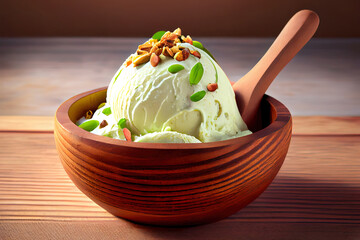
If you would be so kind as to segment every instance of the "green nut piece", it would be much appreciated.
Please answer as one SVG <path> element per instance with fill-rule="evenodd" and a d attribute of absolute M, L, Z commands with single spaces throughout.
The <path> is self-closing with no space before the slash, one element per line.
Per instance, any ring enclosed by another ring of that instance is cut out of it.
<path fill-rule="evenodd" d="M 126 120 L 127 119 L 123 118 L 119 120 L 118 125 L 121 129 L 126 128 Z"/>
<path fill-rule="evenodd" d="M 190 75 L 190 76 L 189 80 L 191 85 L 195 85 L 199 83 L 203 75 L 204 69 L 201 63 L 199 62 L 195 64 L 191 70 Z"/>
<path fill-rule="evenodd" d="M 196 48 L 203 49 L 204 48 L 201 42 L 197 41 L 193 41 L 193 46 L 198 47 Z"/>
<path fill-rule="evenodd" d="M 91 131 L 92 131 L 97 127 L 99 126 L 99 121 L 97 120 L 89 120 L 85 122 L 83 122 L 83 123 L 79 125 L 79 127 L 85 130 L 90 132 Z"/>
<path fill-rule="evenodd" d="M 156 40 L 160 41 L 162 37 L 165 33 L 165 31 L 159 31 L 155 33 L 152 37 L 152 39 L 158 39 Z"/>
<path fill-rule="evenodd" d="M 110 107 L 103 109 L 102 113 L 107 116 L 108 116 L 112 113 Z"/>
<path fill-rule="evenodd" d="M 190 97 L 191 101 L 196 102 L 200 101 L 206 94 L 206 91 L 202 90 L 203 91 L 199 91 L 195 93 Z"/>
<path fill-rule="evenodd" d="M 169 72 L 173 74 L 174 74 L 184 69 L 184 66 L 179 64 L 174 64 L 172 65 L 168 68 L 168 70 Z"/>

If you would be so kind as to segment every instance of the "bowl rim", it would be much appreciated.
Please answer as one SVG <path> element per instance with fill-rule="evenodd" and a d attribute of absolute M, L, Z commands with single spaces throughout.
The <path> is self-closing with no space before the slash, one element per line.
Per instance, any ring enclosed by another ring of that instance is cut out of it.
<path fill-rule="evenodd" d="M 107 87 L 102 87 L 75 95 L 64 102 L 59 106 L 55 114 L 55 124 L 57 124 L 68 133 L 77 136 L 78 138 L 104 144 L 105 143 L 114 146 L 133 148 L 150 149 L 195 149 L 214 148 L 237 144 L 245 144 L 281 130 L 291 119 L 291 114 L 284 104 L 272 97 L 265 94 L 264 99 L 276 109 L 276 116 L 274 121 L 266 127 L 249 135 L 225 140 L 205 143 L 150 143 L 130 142 L 94 134 L 79 127 L 71 121 L 68 113 L 71 106 L 80 99 L 97 92 L 107 90 Z"/>

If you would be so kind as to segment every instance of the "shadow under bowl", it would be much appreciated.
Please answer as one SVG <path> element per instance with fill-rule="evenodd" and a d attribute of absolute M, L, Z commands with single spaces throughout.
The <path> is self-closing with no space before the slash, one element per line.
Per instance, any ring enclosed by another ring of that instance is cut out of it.
<path fill-rule="evenodd" d="M 274 98 L 265 95 L 261 104 L 261 112 L 263 125 L 262 129 L 250 135 L 223 141 L 204 143 L 142 143 L 128 142 L 97 135 L 87 132 L 74 124 L 80 118 L 90 109 L 95 110 L 100 103 L 105 102 L 106 96 L 106 88 L 101 88 L 77 95 L 64 102 L 58 109 L 56 113 L 54 134 L 57 149 L 64 168 L 69 176 L 78 188 L 96 203 L 114 215 L 123 218 L 140 223 L 168 226 L 181 226 L 203 224 L 223 219 L 240 210 L 259 196 L 270 184 L 278 172 L 286 156 L 290 142 L 292 125 L 291 114 L 285 106 Z"/>

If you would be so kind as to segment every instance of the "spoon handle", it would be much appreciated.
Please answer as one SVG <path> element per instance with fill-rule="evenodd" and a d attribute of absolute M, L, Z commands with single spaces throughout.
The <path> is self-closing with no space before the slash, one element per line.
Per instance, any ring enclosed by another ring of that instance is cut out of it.
<path fill-rule="evenodd" d="M 233 85 L 239 107 L 239 109 L 243 119 L 250 129 L 256 119 L 261 100 L 266 91 L 272 82 L 279 73 L 286 65 L 311 38 L 314 34 L 319 24 L 319 17 L 315 12 L 308 10 L 302 10 L 295 14 L 286 25 L 265 54 L 253 68 L 249 72 Z"/>

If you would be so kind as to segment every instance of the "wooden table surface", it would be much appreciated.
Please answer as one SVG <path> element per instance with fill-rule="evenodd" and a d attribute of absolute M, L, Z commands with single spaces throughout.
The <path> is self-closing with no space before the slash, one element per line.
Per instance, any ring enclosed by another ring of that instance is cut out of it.
<path fill-rule="evenodd" d="M 278 98 L 290 108 L 294 116 L 294 131 L 288 155 L 278 175 L 270 186 L 259 198 L 242 210 L 227 219 L 211 224 L 186 228 L 168 228 L 145 226 L 114 217 L 95 204 L 75 187 L 64 171 L 56 152 L 53 137 L 53 115 L 58 105 L 67 98 L 79 92 L 106 85 L 125 55 L 131 53 L 126 48 L 134 49 L 140 39 L 123 39 L 0 39 L 0 239 L 187 239 L 360 239 L 360 118 L 359 52 L 360 40 L 325 40 L 315 39 L 279 76 L 275 86 L 270 89 L 270 94 Z M 270 43 L 270 39 L 224 39 L 229 45 L 219 47 L 219 39 L 201 39 L 212 47 L 223 63 L 225 69 L 231 79 L 237 79 L 249 69 L 263 53 Z M 121 47 L 115 47 L 121 42 Z"/>

